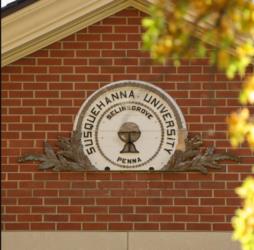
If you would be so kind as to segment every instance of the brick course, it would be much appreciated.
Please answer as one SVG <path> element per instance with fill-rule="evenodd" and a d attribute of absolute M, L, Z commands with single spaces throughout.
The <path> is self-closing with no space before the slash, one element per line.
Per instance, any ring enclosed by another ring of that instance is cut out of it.
<path fill-rule="evenodd" d="M 36 163 L 18 164 L 16 160 L 19 156 L 29 152 L 42 152 L 43 141 L 47 140 L 54 145 L 58 136 L 69 136 L 72 129 L 74 118 L 85 98 L 101 87 L 113 81 L 129 79 L 148 81 L 162 88 L 172 96 L 181 108 L 187 122 L 189 132 L 201 134 L 206 145 L 213 145 L 219 150 L 230 150 L 225 119 L 228 114 L 239 107 L 237 98 L 241 85 L 241 79 L 227 80 L 224 75 L 218 72 L 204 60 L 182 61 L 182 66 L 177 68 L 170 64 L 162 66 L 152 62 L 147 53 L 141 51 L 141 33 L 140 21 L 144 14 L 130 7 L 114 15 L 13 63 L 3 68 L 2 77 L 2 230 L 110 230 L 114 231 L 137 230 L 223 231 L 231 230 L 230 221 L 235 209 L 241 204 L 233 191 L 250 172 L 254 160 L 254 156 L 245 144 L 234 152 L 242 158 L 242 163 L 223 164 L 221 171 L 212 171 L 206 176 L 196 173 L 101 172 L 83 173 L 38 171 Z"/>

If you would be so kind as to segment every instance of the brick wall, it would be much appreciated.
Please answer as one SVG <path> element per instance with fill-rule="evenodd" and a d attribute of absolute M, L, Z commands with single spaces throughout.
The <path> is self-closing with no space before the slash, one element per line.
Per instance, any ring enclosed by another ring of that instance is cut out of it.
<path fill-rule="evenodd" d="M 134 9 L 129 8 L 119 13 L 13 63 L 3 68 L 2 87 L 2 204 L 3 230 L 179 230 L 184 231 L 201 230 L 207 231 L 230 230 L 230 220 L 240 202 L 233 191 L 250 172 L 251 166 L 254 162 L 254 156 L 245 144 L 234 152 L 241 157 L 241 164 L 224 164 L 221 171 L 212 171 L 206 176 L 199 173 L 97 172 L 86 173 L 38 171 L 37 164 L 18 164 L 16 159 L 27 152 L 42 152 L 43 141 L 47 140 L 54 145 L 58 136 L 70 136 L 75 116 L 85 98 L 102 86 L 113 81 L 129 79 L 148 81 L 162 88 L 172 96 L 181 108 L 185 116 L 189 132 L 193 134 L 201 134 L 206 145 L 213 145 L 219 150 L 226 150 L 230 148 L 225 120 L 227 115 L 238 107 L 238 95 L 242 80 L 238 79 L 228 81 L 223 74 L 217 72 L 204 60 L 182 61 L 182 67 L 176 68 L 169 64 L 165 66 L 153 64 L 146 53 L 140 51 L 141 43 L 141 33 L 140 20 L 145 15 Z"/>

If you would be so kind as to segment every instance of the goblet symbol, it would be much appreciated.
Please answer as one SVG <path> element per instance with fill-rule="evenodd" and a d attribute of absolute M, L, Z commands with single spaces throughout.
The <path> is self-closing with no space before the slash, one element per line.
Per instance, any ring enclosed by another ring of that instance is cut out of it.
<path fill-rule="evenodd" d="M 132 122 L 125 122 L 120 128 L 118 132 L 118 135 L 119 137 L 125 144 L 123 148 L 120 152 L 121 153 L 139 153 L 134 144 L 139 138 L 141 134 L 141 132 L 139 129 L 138 125 Z"/>

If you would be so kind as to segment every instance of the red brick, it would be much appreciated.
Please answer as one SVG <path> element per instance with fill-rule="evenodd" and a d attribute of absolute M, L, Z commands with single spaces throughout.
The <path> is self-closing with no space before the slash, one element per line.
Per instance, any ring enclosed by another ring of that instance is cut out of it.
<path fill-rule="evenodd" d="M 237 196 L 235 191 L 233 190 L 215 190 L 214 192 L 214 196 L 217 197 L 235 197 Z"/>
<path fill-rule="evenodd" d="M 53 66 L 49 67 L 49 73 L 73 73 L 73 67 L 69 66 Z"/>
<path fill-rule="evenodd" d="M 173 200 L 170 198 L 148 198 L 148 204 L 151 205 L 171 205 L 173 204 Z"/>
<path fill-rule="evenodd" d="M 131 17 L 135 16 L 139 16 L 141 14 L 137 9 L 131 8 L 127 8 L 129 9 L 125 9 L 121 11 L 119 11 L 119 12 L 115 14 L 115 16 L 126 17 L 132 16 Z"/>
<path fill-rule="evenodd" d="M 176 205 L 198 205 L 198 199 L 196 198 L 175 198 L 174 203 Z"/>
<path fill-rule="evenodd" d="M 74 51 L 72 50 L 51 50 L 50 52 L 50 56 L 53 57 L 74 57 Z"/>
<path fill-rule="evenodd" d="M 83 188 L 87 189 L 96 188 L 96 183 L 92 181 L 83 181 L 81 182 L 73 182 L 72 184 L 72 188 Z"/>
<path fill-rule="evenodd" d="M 80 206 L 58 206 L 57 208 L 57 212 L 60 213 L 72 213 L 70 214 L 76 213 L 74 214 L 79 213 L 80 215 L 82 208 L 81 206 Z"/>
<path fill-rule="evenodd" d="M 145 197 L 143 196 L 148 197 L 156 197 L 160 196 L 160 191 L 158 190 L 148 190 L 150 189 L 146 190 L 139 189 L 135 190 L 136 196 L 139 197 Z"/>
<path fill-rule="evenodd" d="M 79 57 L 83 57 L 81 58 L 88 57 L 99 57 L 100 55 L 100 51 L 98 50 L 94 50 L 88 49 L 90 50 L 77 50 L 76 52 L 76 56 Z"/>
<path fill-rule="evenodd" d="M 18 200 L 18 204 L 23 206 L 24 205 L 42 205 L 43 203 L 42 199 L 40 198 L 19 198 Z"/>
<path fill-rule="evenodd" d="M 164 189 L 173 188 L 173 184 L 172 182 L 168 182 L 160 181 L 161 182 L 157 181 L 154 181 L 149 183 L 149 188 L 154 189 Z"/>
<path fill-rule="evenodd" d="M 129 188 L 137 189 L 142 188 L 140 189 L 147 188 L 147 182 L 140 182 L 134 181 L 136 182 L 125 182 L 123 183 L 123 187 L 126 189 L 131 189 Z"/>
<path fill-rule="evenodd" d="M 147 203 L 147 202 L 146 198 L 123 198 L 122 200 L 122 204 L 125 205 L 146 205 Z"/>
<path fill-rule="evenodd" d="M 116 65 L 125 65 L 123 66 L 128 65 L 137 65 L 138 63 L 138 59 L 134 58 L 120 58 L 118 59 L 114 59 L 115 66 Z M 121 52 L 123 51 L 118 51 Z M 118 52 L 117 50 L 116 52 Z"/>
<path fill-rule="evenodd" d="M 118 17 L 114 16 L 109 16 L 111 17 L 107 17 L 107 18 L 102 20 L 102 23 L 105 24 L 112 24 L 117 25 L 126 24 L 127 22 L 126 23 L 126 18 L 123 16 Z"/>
<path fill-rule="evenodd" d="M 105 66 L 101 67 L 101 73 L 124 73 L 125 70 L 124 67 L 116 66 L 111 66 L 113 67 L 109 66 Z"/>
<path fill-rule="evenodd" d="M 89 172 L 85 175 L 87 176 L 87 180 L 108 180 L 110 179 L 110 175 L 111 174 L 107 173 L 91 172 L 90 174 Z"/>
<path fill-rule="evenodd" d="M 2 70 L 3 75 L 5 73 L 21 73 L 21 67 L 19 66 L 11 65 L 7 65 L 9 66 L 5 66 Z M 4 80 L 3 78 L 2 80 Z"/>
<path fill-rule="evenodd" d="M 40 189 L 36 189 L 36 191 L 35 189 L 33 193 L 35 196 L 50 197 L 54 197 L 58 196 L 58 191 L 56 190 L 50 190 Z"/>
<path fill-rule="evenodd" d="M 107 230 L 107 223 L 83 223 L 83 227 L 82 225 L 83 230 L 97 230 L 95 231 L 102 230 Z"/>
<path fill-rule="evenodd" d="M 136 180 L 137 176 L 136 177 L 136 173 L 128 173 L 124 172 L 120 172 L 118 173 L 112 173 L 112 180 Z"/>
<path fill-rule="evenodd" d="M 104 206 L 86 206 L 84 207 L 83 208 L 83 212 L 86 213 L 90 213 L 94 214 L 101 213 L 106 213 L 108 211 L 108 207 Z"/>
<path fill-rule="evenodd" d="M 184 215 L 180 214 L 182 215 L 176 215 L 174 216 L 174 220 L 178 222 L 198 222 L 199 220 L 199 216 L 197 215 L 191 215 L 193 214 L 188 215 Z"/>
<path fill-rule="evenodd" d="M 139 43 L 137 42 L 132 42 L 128 41 L 128 43 L 124 42 L 115 42 L 114 44 L 114 48 L 117 49 L 138 49 L 139 47 Z"/>
<path fill-rule="evenodd" d="M 47 68 L 46 67 L 38 66 L 26 66 L 28 67 L 23 67 L 23 73 L 45 73 L 47 72 Z"/>
<path fill-rule="evenodd" d="M 31 230 L 55 230 L 55 223 L 31 223 Z"/>
<path fill-rule="evenodd" d="M 187 176 L 186 173 L 163 173 L 163 175 L 162 175 L 164 180 L 186 180 Z"/>
<path fill-rule="evenodd" d="M 56 188 L 54 189 L 68 188 L 70 187 L 70 183 L 69 182 L 59 181 L 50 181 L 46 183 L 46 188 Z"/>
<path fill-rule="evenodd" d="M 34 75 L 11 75 L 11 81 L 23 82 L 34 81 Z M 14 87 L 17 88 L 17 85 Z"/>
<path fill-rule="evenodd" d="M 123 217 L 123 221 L 131 221 L 135 222 L 142 221 L 147 221 L 147 216 L 142 214 L 129 214 L 121 216 Z"/>
<path fill-rule="evenodd" d="M 137 212 L 135 213 L 146 213 L 144 214 L 151 213 L 159 213 L 160 209 L 160 207 L 158 206 L 137 206 L 135 211 Z"/>
<path fill-rule="evenodd" d="M 129 206 L 125 206 L 121 207 L 117 206 L 112 206 L 114 207 L 109 207 L 109 213 L 122 213 L 120 214 L 125 213 L 133 213 L 133 207 Z"/>
<path fill-rule="evenodd" d="M 16 198 L 2 197 L 1 200 L 3 205 L 16 205 L 17 203 L 17 199 Z"/>
<path fill-rule="evenodd" d="M 134 229 L 137 230 L 147 231 L 151 230 L 155 231 L 153 230 L 158 230 L 159 228 L 159 224 L 155 223 L 135 223 L 134 225 Z"/>
<path fill-rule="evenodd" d="M 28 206 L 6 206 L 6 213 L 16 213 L 14 214 L 24 213 L 26 214 L 30 212 L 30 207 Z"/>
<path fill-rule="evenodd" d="M 110 194 L 109 190 L 86 190 L 88 191 L 84 191 L 85 196 L 88 197 L 108 197 Z"/>
<path fill-rule="evenodd" d="M 88 49 L 112 49 L 113 47 L 111 42 L 90 42 L 88 45 Z"/>
<path fill-rule="evenodd" d="M 32 209 L 32 213 L 37 213 L 42 214 L 46 213 L 44 214 L 55 213 L 56 211 L 56 207 L 54 206 L 33 206 Z"/>
<path fill-rule="evenodd" d="M 112 221 L 119 221 L 121 220 L 121 216 L 117 214 L 98 214 L 96 215 L 96 219 L 99 223 L 99 221 L 101 222 L 110 221 L 114 222 Z"/>
<path fill-rule="evenodd" d="M 226 173 L 228 174 L 221 173 L 217 173 L 219 174 L 215 174 L 214 178 L 219 181 L 220 180 L 224 181 L 231 180 L 238 180 L 238 174 L 230 174 Z"/>
<path fill-rule="evenodd" d="M 51 74 L 52 75 L 36 75 L 36 81 L 47 82 L 53 82 L 58 81 L 60 76 L 59 75 L 55 75 Z"/>
<path fill-rule="evenodd" d="M 16 215 L 5 215 L 7 214 L 1 216 L 2 222 L 16 222 Z"/>
<path fill-rule="evenodd" d="M 125 33 L 123 34 L 128 33 L 138 33 L 139 31 L 139 27 L 137 26 L 116 26 L 115 28 L 115 32 L 118 33 Z"/>
<path fill-rule="evenodd" d="M 176 182 L 175 184 L 175 188 L 186 189 L 195 189 L 199 187 L 199 183 L 197 182 Z"/>
<path fill-rule="evenodd" d="M 105 82 L 110 82 L 111 76 L 109 75 L 105 75 L 99 74 L 101 75 L 88 75 L 87 78 L 88 81 L 92 81 L 93 82 L 97 81 L 102 82 L 100 81 Z"/>
<path fill-rule="evenodd" d="M 27 223 L 6 223 L 5 225 L 5 229 L 8 230 L 29 230 L 29 224 Z"/>
<path fill-rule="evenodd" d="M 187 230 L 200 230 L 198 231 L 203 230 L 211 230 L 211 224 L 207 223 L 188 223 L 187 226 Z"/>
<path fill-rule="evenodd" d="M 98 183 L 98 187 L 103 189 L 107 188 L 105 189 L 120 188 L 122 187 L 122 183 L 119 181 L 102 181 Z"/>
<path fill-rule="evenodd" d="M 26 189 L 22 189 L 18 190 L 8 190 L 8 196 L 11 197 L 28 197 L 32 196 L 32 190 Z"/>
<path fill-rule="evenodd" d="M 184 230 L 185 228 L 185 224 L 183 223 L 161 223 L 160 225 L 160 229 L 163 230 Z"/>
<path fill-rule="evenodd" d="M 68 203 L 68 199 L 66 198 L 45 198 L 45 204 L 48 205 L 67 205 Z"/>
<path fill-rule="evenodd" d="M 224 215 L 201 215 L 200 217 L 200 221 L 203 222 L 219 222 L 217 221 L 223 222 L 225 218 L 224 219 Z"/>
<path fill-rule="evenodd" d="M 186 207 L 184 206 L 172 206 L 168 207 L 162 207 L 162 213 L 168 213 L 179 214 L 186 213 Z"/>
<path fill-rule="evenodd" d="M 35 173 L 34 175 L 34 179 L 37 180 L 57 180 L 59 179 L 59 175 L 58 173 L 42 172 L 40 173 Z"/>
<path fill-rule="evenodd" d="M 93 205 L 95 201 L 94 198 L 71 198 L 70 203 L 72 205 Z"/>
<path fill-rule="evenodd" d="M 188 213 L 193 214 L 211 214 L 212 212 L 212 207 L 208 206 L 210 207 L 206 207 L 194 206 L 196 207 L 189 206 L 188 209 Z"/>
<path fill-rule="evenodd" d="M 88 27 L 88 32 L 91 33 L 101 33 L 99 34 L 104 33 L 112 33 L 112 26 L 108 26 L 102 25 L 104 26 L 92 26 Z"/>
<path fill-rule="evenodd" d="M 57 230 L 69 230 L 67 231 L 72 230 L 80 230 L 81 228 L 81 224 L 79 223 L 58 223 L 57 226 Z"/>
<path fill-rule="evenodd" d="M 148 221 L 149 220 L 151 222 L 164 222 L 173 221 L 173 215 L 163 215 L 157 214 L 155 215 L 149 215 Z"/>
<path fill-rule="evenodd" d="M 190 197 L 212 197 L 212 190 L 188 190 L 187 192 L 187 196 Z"/>
<path fill-rule="evenodd" d="M 46 214 L 48 215 L 44 215 L 44 221 L 47 222 L 55 222 L 68 221 L 68 216 L 66 215 L 58 215 L 52 214 L 54 215 Z"/>
<path fill-rule="evenodd" d="M 1 187 L 5 189 L 17 189 L 18 183 L 13 181 L 6 181 L 1 183 Z"/>
<path fill-rule="evenodd" d="M 170 197 L 186 197 L 186 193 L 185 190 L 162 190 L 161 192 L 161 196 Z"/>
<path fill-rule="evenodd" d="M 23 215 L 18 215 L 17 218 L 18 221 L 21 222 L 32 222 L 36 221 L 37 222 L 42 221 L 42 216 L 40 215 L 35 215 L 25 214 L 21 214 Z"/>
<path fill-rule="evenodd" d="M 121 199 L 119 198 L 97 198 L 96 200 L 96 204 L 99 205 L 120 205 L 121 201 Z"/>
<path fill-rule="evenodd" d="M 109 230 L 125 231 L 128 230 L 128 231 L 133 229 L 133 224 L 131 223 L 109 223 Z"/>
<path fill-rule="evenodd" d="M 232 225 L 229 223 L 216 223 L 211 226 L 213 226 L 213 230 L 216 231 L 232 231 Z"/>
<path fill-rule="evenodd" d="M 95 221 L 95 216 L 93 215 L 76 214 L 72 214 L 71 216 L 70 214 L 70 220 L 74 222 L 91 222 Z"/>
<path fill-rule="evenodd" d="M 32 174 L 30 173 L 8 173 L 8 179 L 11 180 L 32 180 Z"/>
<path fill-rule="evenodd" d="M 130 196 L 134 197 L 135 195 L 135 190 L 112 190 L 111 192 L 111 196 L 116 197 L 128 197 L 126 196 L 132 197 Z"/>
<path fill-rule="evenodd" d="M 61 65 L 61 61 L 63 61 L 59 58 L 38 58 L 38 65 Z"/>
<path fill-rule="evenodd" d="M 225 199 L 221 198 L 202 198 L 201 201 L 201 205 L 224 205 L 225 203 Z"/>

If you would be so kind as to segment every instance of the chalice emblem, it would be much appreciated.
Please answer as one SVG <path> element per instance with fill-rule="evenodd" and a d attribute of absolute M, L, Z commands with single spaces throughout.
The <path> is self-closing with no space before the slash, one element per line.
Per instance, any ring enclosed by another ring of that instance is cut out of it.
<path fill-rule="evenodd" d="M 134 144 L 140 137 L 141 133 L 137 124 L 132 122 L 125 122 L 120 128 L 118 132 L 118 135 L 119 137 L 125 144 L 123 148 L 120 152 L 121 153 L 139 153 Z"/>

